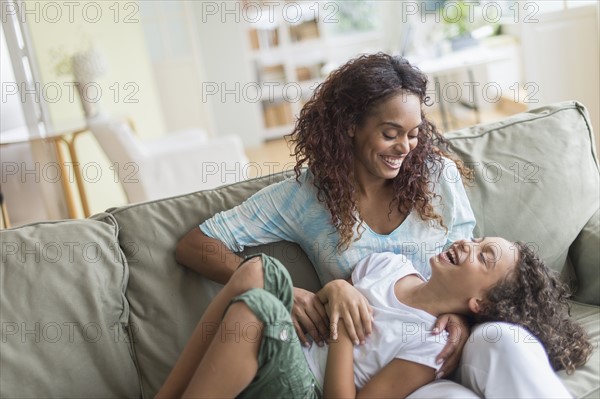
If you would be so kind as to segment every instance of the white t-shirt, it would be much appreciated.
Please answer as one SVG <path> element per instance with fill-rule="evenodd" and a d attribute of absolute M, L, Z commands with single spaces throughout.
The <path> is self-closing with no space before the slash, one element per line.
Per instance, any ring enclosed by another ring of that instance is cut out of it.
<path fill-rule="evenodd" d="M 435 363 L 436 356 L 441 352 L 447 341 L 447 334 L 444 330 L 439 336 L 430 333 L 437 318 L 422 310 L 410 307 L 400 302 L 394 294 L 394 284 L 404 276 L 415 274 L 424 280 L 423 276 L 418 272 L 404 255 L 387 252 L 373 254 L 360 261 L 353 270 L 352 279 L 354 286 L 367 298 L 373 309 L 374 319 L 372 333 L 366 340 L 365 345 L 354 346 L 354 381 L 358 389 L 362 388 L 370 379 L 395 358 L 402 359 L 429 366 L 437 371 L 442 366 Z M 304 348 L 306 359 L 318 383 L 323 387 L 328 347 L 313 345 L 309 348 Z"/>

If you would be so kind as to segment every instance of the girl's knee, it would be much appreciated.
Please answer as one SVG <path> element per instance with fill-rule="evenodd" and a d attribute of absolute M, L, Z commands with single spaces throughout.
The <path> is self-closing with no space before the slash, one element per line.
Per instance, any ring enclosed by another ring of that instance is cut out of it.
<path fill-rule="evenodd" d="M 237 270 L 233 274 L 229 282 L 230 288 L 239 293 L 241 293 L 253 288 L 264 288 L 264 276 L 262 258 L 261 256 L 256 256 L 247 259 L 241 263 Z"/>

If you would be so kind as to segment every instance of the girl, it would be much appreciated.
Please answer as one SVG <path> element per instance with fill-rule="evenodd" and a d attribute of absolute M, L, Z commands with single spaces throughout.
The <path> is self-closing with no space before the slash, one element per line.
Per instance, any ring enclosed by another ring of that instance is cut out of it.
<path fill-rule="evenodd" d="M 445 313 L 465 314 L 477 321 L 502 321 L 521 324 L 540 340 L 548 354 L 539 346 L 537 362 L 550 362 L 554 369 L 566 369 L 568 373 L 585 362 L 593 350 L 583 329 L 569 320 L 566 289 L 555 275 L 549 271 L 528 247 L 521 243 L 510 243 L 502 238 L 484 238 L 471 241 L 460 240 L 440 254 L 430 259 L 431 277 L 426 281 L 405 256 L 391 253 L 375 253 L 357 263 L 349 282 L 338 278 L 326 284 L 317 294 L 326 307 L 330 297 L 341 287 L 351 285 L 368 299 L 373 320 L 373 331 L 361 346 L 352 340 L 341 322 L 338 334 L 327 347 L 302 347 L 295 337 L 291 316 L 293 290 L 288 272 L 277 261 L 264 255 L 245 260 L 204 314 L 184 352 L 195 351 L 202 359 L 196 364 L 187 364 L 182 356 L 169 376 L 158 397 L 366 397 L 405 397 L 434 379 L 440 365 L 434 361 L 446 335 L 434 331 L 436 317 Z M 543 381 L 557 396 L 568 395 L 558 378 Z M 494 396 L 498 393 L 489 392 L 485 396 Z"/>

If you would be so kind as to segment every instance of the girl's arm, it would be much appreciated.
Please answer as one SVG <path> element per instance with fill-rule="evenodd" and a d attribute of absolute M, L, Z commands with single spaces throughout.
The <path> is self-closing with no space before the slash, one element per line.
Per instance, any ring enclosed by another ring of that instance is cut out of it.
<path fill-rule="evenodd" d="M 363 343 L 372 330 L 372 310 L 366 298 L 356 289 L 353 286 L 351 278 L 347 280 L 334 280 L 326 284 L 321 290 L 317 292 L 317 296 L 326 307 L 330 323 L 330 339 L 337 340 L 338 325 L 345 324 L 346 331 L 352 342 L 357 345 Z"/>
<path fill-rule="evenodd" d="M 435 370 L 425 365 L 401 359 L 394 359 L 374 376 L 360 391 L 356 397 L 361 398 L 405 398 L 419 388 L 431 382 L 435 379 Z"/>
<path fill-rule="evenodd" d="M 340 323 L 338 330 L 338 338 L 329 342 L 328 354 L 325 373 L 323 398 L 356 398 L 356 388 L 354 382 L 353 344 L 343 323 Z"/>
<path fill-rule="evenodd" d="M 324 385 L 324 398 L 405 398 L 419 388 L 435 379 L 435 370 L 430 367 L 417 363 L 401 359 L 394 359 L 374 376 L 358 393 L 354 381 L 353 345 L 343 322 L 339 324 L 339 339 L 330 342 L 326 367 Z"/>

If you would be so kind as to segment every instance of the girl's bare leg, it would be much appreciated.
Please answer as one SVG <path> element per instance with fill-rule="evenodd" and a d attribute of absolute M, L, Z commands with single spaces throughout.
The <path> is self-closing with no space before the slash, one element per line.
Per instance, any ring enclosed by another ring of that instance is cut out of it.
<path fill-rule="evenodd" d="M 216 335 L 201 361 L 184 393 L 182 398 L 234 398 L 244 390 L 252 381 L 258 370 L 258 353 L 262 338 L 262 324 L 250 309 L 242 302 L 236 302 L 229 307 Z"/>
<path fill-rule="evenodd" d="M 204 313 L 174 367 L 156 396 L 157 399 L 162 398 L 169 399 L 181 397 L 209 347 L 215 335 L 221 332 L 220 326 L 226 309 L 232 298 L 241 294 L 253 288 L 264 288 L 264 278 L 262 268 L 262 262 L 260 257 L 254 257 L 245 262 L 232 276 L 229 281 L 215 297 Z"/>

